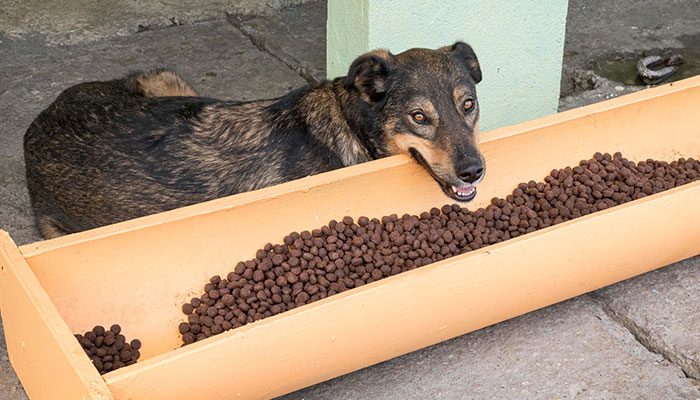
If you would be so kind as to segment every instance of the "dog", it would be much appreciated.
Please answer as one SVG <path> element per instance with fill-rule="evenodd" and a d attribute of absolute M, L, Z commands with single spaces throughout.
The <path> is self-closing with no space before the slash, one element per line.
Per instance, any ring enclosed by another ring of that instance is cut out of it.
<path fill-rule="evenodd" d="M 27 184 L 39 231 L 47 239 L 260 188 L 404 152 L 421 164 L 448 196 L 463 203 L 472 200 L 476 194 L 475 185 L 484 178 L 484 160 L 477 146 L 480 114 L 475 85 L 482 80 L 481 68 L 472 47 L 460 41 L 437 49 L 414 48 L 395 55 L 386 50 L 375 50 L 359 56 L 351 65 L 346 76 L 302 87 L 278 98 L 244 102 L 223 101 L 198 95 L 189 84 L 172 71 L 161 69 L 132 73 L 120 79 L 80 83 L 65 90 L 30 125 L 23 139 Z"/>

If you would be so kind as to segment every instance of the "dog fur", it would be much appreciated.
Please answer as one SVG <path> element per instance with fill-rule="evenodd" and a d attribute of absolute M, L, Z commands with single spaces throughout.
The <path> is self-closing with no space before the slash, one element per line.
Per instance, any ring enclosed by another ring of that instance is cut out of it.
<path fill-rule="evenodd" d="M 249 191 L 399 153 L 411 154 L 427 169 L 446 193 L 458 199 L 450 187 L 476 183 L 483 175 L 483 159 L 477 147 L 479 109 L 474 86 L 482 79 L 479 63 L 471 47 L 463 42 L 437 49 L 412 49 L 396 55 L 384 50 L 373 51 L 356 58 L 345 77 L 308 85 L 279 98 L 245 102 L 222 101 L 200 96 L 177 74 L 163 69 L 136 73 L 110 81 L 80 83 L 66 90 L 28 127 L 24 142 L 27 184 L 40 232 L 47 239 L 242 192 Z"/>

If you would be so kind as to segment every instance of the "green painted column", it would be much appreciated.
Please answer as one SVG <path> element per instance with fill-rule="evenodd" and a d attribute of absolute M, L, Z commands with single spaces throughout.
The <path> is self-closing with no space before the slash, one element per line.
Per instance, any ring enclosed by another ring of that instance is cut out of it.
<path fill-rule="evenodd" d="M 461 40 L 473 46 L 481 65 L 484 79 L 477 87 L 481 108 L 481 127 L 484 131 L 557 112 L 568 0 L 516 0 L 510 1 L 476 0 L 328 0 L 327 39 L 327 78 L 346 75 L 348 66 L 358 55 L 376 48 L 387 48 L 394 54 L 413 47 L 437 48 Z"/>

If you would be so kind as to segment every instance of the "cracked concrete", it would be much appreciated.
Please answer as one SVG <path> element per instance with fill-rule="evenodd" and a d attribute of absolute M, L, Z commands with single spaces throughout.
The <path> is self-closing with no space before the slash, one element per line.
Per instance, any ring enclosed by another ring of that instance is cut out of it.
<path fill-rule="evenodd" d="M 145 30 L 169 26 L 186 25 L 221 18 L 225 12 L 241 15 L 270 15 L 280 8 L 295 4 L 301 4 L 308 0 L 234 0 L 160 0 L 156 2 L 133 0 L 38 0 L 34 1 L 16 0 L 3 0 L 0 4 L 0 31 L 11 37 L 19 37 L 37 34 L 45 36 L 48 44 L 74 44 L 95 41 L 114 36 L 124 36 Z"/>
<path fill-rule="evenodd" d="M 8 230 L 20 244 L 38 240 L 25 187 L 21 144 L 23 132 L 34 117 L 65 87 L 84 80 L 112 78 L 133 69 L 165 65 L 181 73 L 202 95 L 244 100 L 277 96 L 311 81 L 323 78 L 325 63 L 325 3 L 300 0 L 202 2 L 191 0 L 179 3 L 163 0 L 159 6 L 138 4 L 132 0 L 112 2 L 67 0 L 59 2 L 40 1 L 32 8 L 17 0 L 9 0 L 0 5 L 0 175 L 0 228 Z M 472 399 L 700 399 L 700 386 L 697 381 L 699 353 L 700 256 L 629 281 L 484 329 L 288 395 L 283 399 L 409 399 L 413 398 Z M 609 4 L 600 0 L 570 0 L 564 67 L 565 96 L 560 103 L 562 110 L 642 89 L 602 79 L 590 73 L 590 61 L 624 49 L 635 51 L 658 44 L 676 46 L 675 34 L 700 32 L 699 0 L 677 0 L 670 2 L 631 0 Z M 16 400 L 27 399 L 8 362 L 4 341 L 0 336 L 0 399 Z M 673 29 L 651 29 L 657 20 Z M 51 11 L 65 2 L 65 15 Z M 630 24 L 640 28 L 638 35 Z"/>
<path fill-rule="evenodd" d="M 601 300 L 600 304 L 605 313 L 622 327 L 626 329 L 642 346 L 652 353 L 660 355 L 669 362 L 679 367 L 687 378 L 692 380 L 696 384 L 700 383 L 698 376 L 698 366 L 696 361 L 672 348 L 658 337 L 651 335 L 648 330 L 643 328 L 630 316 L 617 311 Z"/>
<path fill-rule="evenodd" d="M 680 367 L 688 377 L 695 379 L 700 384 L 700 311 L 698 307 L 700 298 L 700 256 L 680 262 L 673 268 L 666 268 L 654 271 L 637 278 L 596 292 L 595 297 L 613 318 L 633 333 L 640 343 L 652 351 L 662 355 L 668 360 Z"/>
<path fill-rule="evenodd" d="M 294 6 L 283 9 L 269 17 L 263 18 L 228 14 L 228 19 L 231 23 L 242 31 L 259 49 L 269 52 L 292 69 L 296 71 L 309 82 L 316 82 L 325 78 L 325 24 L 321 26 L 309 24 L 308 21 L 325 20 L 326 11 L 325 2 L 319 2 L 315 7 Z"/>

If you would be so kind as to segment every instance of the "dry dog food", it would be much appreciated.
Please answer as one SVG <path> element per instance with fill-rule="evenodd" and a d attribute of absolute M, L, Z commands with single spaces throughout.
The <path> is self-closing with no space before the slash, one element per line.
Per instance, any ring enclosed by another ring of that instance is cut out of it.
<path fill-rule="evenodd" d="M 140 355 L 141 342 L 136 338 L 127 344 L 125 336 L 121 334 L 121 326 L 114 324 L 107 330 L 101 326 L 95 326 L 92 330 L 87 332 L 83 335 L 79 334 L 74 335 L 101 375 L 124 366 L 130 365 L 136 363 Z"/>
<path fill-rule="evenodd" d="M 255 258 L 239 263 L 226 277 L 214 276 L 204 287 L 204 293 L 181 307 L 188 320 L 180 324 L 179 330 L 185 345 L 220 333 L 324 298 L 390 276 L 595 212 L 679 186 L 700 178 L 700 162 L 691 158 L 670 162 L 650 160 L 637 163 L 624 159 L 620 153 L 613 155 L 596 153 L 592 159 L 581 161 L 578 166 L 554 170 L 541 182 L 520 183 L 505 199 L 494 198 L 489 206 L 471 212 L 456 204 L 431 209 L 418 215 L 386 216 L 379 219 L 345 217 L 311 231 L 292 232 L 279 244 L 268 244 L 256 252 Z"/>

